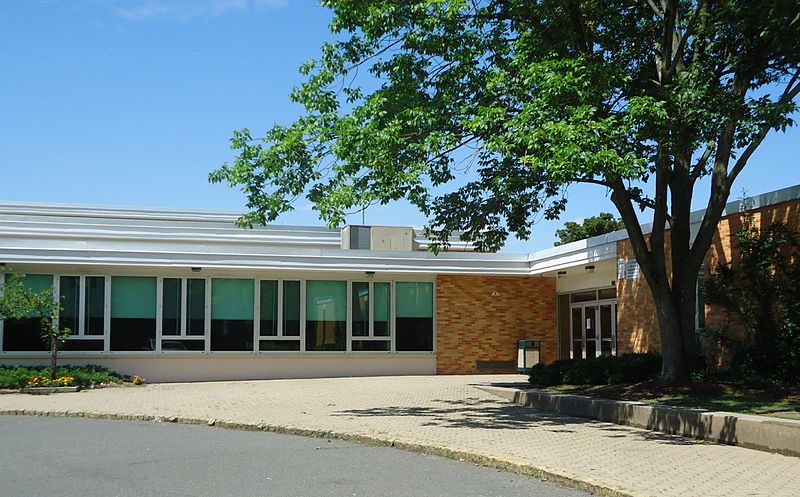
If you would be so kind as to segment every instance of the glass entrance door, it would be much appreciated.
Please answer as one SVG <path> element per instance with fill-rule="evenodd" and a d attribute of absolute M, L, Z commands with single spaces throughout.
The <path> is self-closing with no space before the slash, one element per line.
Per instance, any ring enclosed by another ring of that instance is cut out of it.
<path fill-rule="evenodd" d="M 590 302 L 590 303 L 571 304 L 571 315 L 570 326 L 571 345 L 570 358 L 581 358 L 596 357 L 602 355 L 616 355 L 616 302 Z"/>

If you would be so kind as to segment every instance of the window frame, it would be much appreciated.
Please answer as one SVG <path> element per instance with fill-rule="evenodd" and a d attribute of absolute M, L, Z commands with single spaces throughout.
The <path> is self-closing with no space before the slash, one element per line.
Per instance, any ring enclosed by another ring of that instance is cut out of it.
<path fill-rule="evenodd" d="M 322 275 L 312 274 L 293 275 L 289 273 L 274 275 L 240 275 L 229 272 L 214 272 L 203 275 L 191 273 L 171 274 L 155 273 L 152 268 L 146 271 L 109 271 L 103 275 L 96 272 L 21 271 L 27 275 L 46 275 L 52 277 L 54 299 L 61 299 L 60 282 L 62 276 L 79 278 L 80 310 L 78 334 L 69 336 L 68 340 L 103 340 L 102 350 L 66 350 L 62 352 L 70 356 L 89 357 L 176 355 L 245 355 L 256 354 L 297 356 L 350 354 L 359 355 L 435 355 L 437 351 L 437 324 L 436 279 L 428 276 L 416 277 L 370 278 L 351 273 Z M 111 312 L 112 282 L 114 277 L 135 277 L 154 278 L 156 282 L 156 324 L 154 350 L 111 350 Z M 252 280 L 254 284 L 254 305 L 253 350 L 229 351 L 211 351 L 212 282 L 214 278 Z M 306 306 L 307 284 L 309 280 L 320 281 L 345 281 L 347 290 L 346 348 L 342 351 L 306 351 L 307 310 Z M 397 294 L 396 285 L 400 282 L 432 284 L 433 334 L 433 345 L 430 351 L 397 351 Z M 180 279 L 181 297 L 181 335 L 163 335 L 163 317 L 164 279 Z M 261 316 L 261 281 L 278 281 L 278 336 L 260 336 Z M 86 316 L 88 312 L 86 305 L 87 282 L 90 277 L 103 278 L 103 335 L 86 335 Z M 353 313 L 352 283 L 367 283 L 370 292 L 369 307 L 369 336 L 354 337 L 352 333 Z M 189 280 L 204 280 L 204 304 L 203 335 L 188 335 L 188 284 Z M 299 336 L 285 336 L 284 310 L 285 282 L 299 282 Z M 387 284 L 389 295 L 389 336 L 375 336 L 375 283 Z M 204 343 L 202 350 L 182 350 L 164 349 L 163 340 L 192 340 Z M 260 350 L 260 343 L 264 340 L 299 342 L 299 350 Z M 352 349 L 354 341 L 389 342 L 388 350 L 365 351 Z M 43 353 L 36 351 L 2 351 L 4 322 L 0 319 L 0 357 L 6 355 L 40 357 Z M 6 280 L 5 274 L 0 274 L 0 284 Z"/>
<path fill-rule="evenodd" d="M 162 344 L 164 339 L 181 341 L 183 340 L 203 342 L 203 350 L 167 350 L 171 354 L 196 354 L 209 352 L 210 340 L 210 301 L 209 297 L 210 287 L 210 278 L 201 276 L 158 276 L 157 283 L 156 336 L 155 353 L 165 353 Z M 180 308 L 180 319 L 179 334 L 163 335 L 163 317 L 164 279 L 178 279 L 180 283 L 180 293 L 181 297 Z M 204 326 L 202 335 L 188 335 L 188 281 L 191 279 L 204 281 Z"/>
<path fill-rule="evenodd" d="M 394 281 L 379 281 L 376 283 L 385 283 L 389 284 L 389 336 L 375 336 L 374 332 L 375 314 L 375 291 L 374 289 L 376 281 L 368 279 L 354 279 L 348 281 L 348 323 L 347 327 L 348 343 L 348 352 L 359 354 L 392 353 L 396 352 L 395 348 L 394 297 Z M 353 326 L 353 311 L 354 307 L 353 296 L 353 283 L 368 283 L 368 335 L 364 336 L 356 336 L 352 334 Z M 363 351 L 353 350 L 353 341 L 380 342 L 389 342 L 389 350 L 385 351 Z"/>
<path fill-rule="evenodd" d="M 106 339 L 109 335 L 110 327 L 110 276 L 91 273 L 82 274 L 72 273 L 56 273 L 52 275 L 54 279 L 53 286 L 53 295 L 55 300 L 60 303 L 62 298 L 60 282 L 62 277 L 77 277 L 79 280 L 79 290 L 78 294 L 79 304 L 78 329 L 76 333 L 69 336 L 67 340 L 104 340 L 104 351 L 107 351 Z M 103 302 L 103 334 L 87 335 L 85 332 L 87 311 L 86 306 L 86 279 L 92 277 L 99 278 L 103 278 L 104 283 Z M 54 321 L 56 326 L 60 326 L 60 317 Z"/>
<path fill-rule="evenodd" d="M 255 301 L 255 312 L 256 320 L 254 328 L 254 352 L 266 354 L 278 354 L 293 353 L 295 354 L 304 352 L 305 342 L 305 338 L 304 334 L 305 330 L 305 308 L 304 304 L 305 290 L 304 280 L 293 278 L 256 278 Z M 261 330 L 261 285 L 262 281 L 277 282 L 276 292 L 277 294 L 277 313 L 276 318 L 277 322 L 276 335 L 272 336 L 267 335 L 263 336 L 260 334 Z M 300 316 L 300 336 L 289 335 L 285 335 L 284 324 L 284 282 L 300 282 L 299 308 Z M 260 350 L 261 341 L 269 341 L 298 342 L 300 348 L 296 351 L 270 350 Z"/>

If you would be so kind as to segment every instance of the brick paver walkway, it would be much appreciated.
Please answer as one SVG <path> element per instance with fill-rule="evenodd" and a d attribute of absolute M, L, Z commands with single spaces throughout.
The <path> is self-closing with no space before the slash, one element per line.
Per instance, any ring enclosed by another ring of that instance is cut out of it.
<path fill-rule="evenodd" d="M 436 376 L 254 381 L 148 385 L 140 388 L 107 388 L 73 394 L 34 396 L 20 394 L 0 395 L 0 410 L 26 410 L 198 418 L 257 424 L 261 423 L 301 430 L 321 430 L 461 451 L 523 465 L 638 496 L 800 496 L 800 459 L 735 447 L 715 445 L 612 424 L 541 413 L 509 403 L 473 387 L 479 383 L 517 381 L 523 377 L 495 376 Z"/>

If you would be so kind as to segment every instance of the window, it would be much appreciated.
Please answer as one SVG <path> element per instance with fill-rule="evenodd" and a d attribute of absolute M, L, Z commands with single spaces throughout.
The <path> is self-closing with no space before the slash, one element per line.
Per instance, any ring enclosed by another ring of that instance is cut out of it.
<path fill-rule="evenodd" d="M 234 279 L 216 278 L 212 280 L 211 333 L 211 351 L 252 351 L 254 334 L 254 279 Z"/>
<path fill-rule="evenodd" d="M 41 324 L 41 319 L 37 316 L 31 316 L 25 318 L 5 320 L 3 324 L 3 350 L 8 351 L 46 351 L 50 349 L 49 344 L 45 344 L 40 338 Z M 53 275 L 31 274 L 23 276 L 23 285 L 27 288 L 35 292 L 40 292 L 47 289 L 52 289 L 54 280 Z"/>
<path fill-rule="evenodd" d="M 260 330 L 259 351 L 300 351 L 300 281 L 263 280 L 260 284 Z"/>
<path fill-rule="evenodd" d="M 105 276 L 59 276 L 58 293 L 62 308 L 59 318 L 59 325 L 61 329 L 71 329 L 71 335 L 68 341 L 61 346 L 65 350 L 103 351 L 104 347 L 106 305 L 105 290 Z"/>
<path fill-rule="evenodd" d="M 111 351 L 143 351 L 155 349 L 157 300 L 156 293 L 157 279 L 153 277 L 138 277 L 120 276 L 111 278 L 111 316 L 110 347 Z"/>
<path fill-rule="evenodd" d="M 396 351 L 433 351 L 433 284 L 429 282 L 396 282 Z"/>
<path fill-rule="evenodd" d="M 321 281 L 309 280 L 306 285 L 306 351 L 346 351 L 347 300 L 347 283 L 343 281 Z"/>
<path fill-rule="evenodd" d="M 390 282 L 352 282 L 352 306 L 351 310 L 352 330 L 352 343 L 351 350 L 356 351 L 391 351 L 390 330 Z"/>
<path fill-rule="evenodd" d="M 201 278 L 162 278 L 162 312 L 161 341 L 160 345 L 162 351 L 181 351 L 185 350 L 200 351 L 205 350 L 205 292 L 206 280 Z"/>

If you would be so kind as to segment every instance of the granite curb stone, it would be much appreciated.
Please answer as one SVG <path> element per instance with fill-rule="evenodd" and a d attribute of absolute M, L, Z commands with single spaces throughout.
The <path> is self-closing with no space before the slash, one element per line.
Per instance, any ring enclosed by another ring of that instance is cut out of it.
<path fill-rule="evenodd" d="M 792 456 L 800 456 L 800 421 L 778 419 L 761 416 L 645 404 L 641 402 L 611 400 L 571 394 L 556 394 L 548 392 L 504 387 L 480 386 L 482 390 L 514 402 L 520 405 L 561 414 L 647 429 L 664 433 Z"/>

